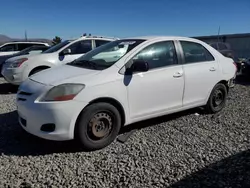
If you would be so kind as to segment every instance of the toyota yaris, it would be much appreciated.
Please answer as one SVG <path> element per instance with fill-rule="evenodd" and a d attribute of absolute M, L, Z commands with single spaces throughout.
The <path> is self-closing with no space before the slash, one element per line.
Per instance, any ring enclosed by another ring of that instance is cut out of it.
<path fill-rule="evenodd" d="M 225 105 L 229 89 L 236 72 L 236 68 L 232 59 L 226 57 L 204 42 L 190 38 L 161 36 L 163 37 L 139 37 L 113 41 L 97 48 L 70 63 L 40 72 L 27 79 L 19 88 L 17 96 L 17 105 L 20 124 L 26 131 L 39 137 L 52 140 L 66 140 L 77 139 L 86 150 L 96 150 L 107 146 L 115 139 L 122 127 L 132 123 L 200 106 L 204 106 L 207 111 L 211 113 L 219 112 Z"/>

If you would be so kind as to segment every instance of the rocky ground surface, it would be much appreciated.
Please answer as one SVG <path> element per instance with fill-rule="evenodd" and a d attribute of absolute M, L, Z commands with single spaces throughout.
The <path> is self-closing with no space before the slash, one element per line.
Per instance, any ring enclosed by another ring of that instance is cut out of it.
<path fill-rule="evenodd" d="M 4 80 L 0 77 L 0 187 L 87 187 L 91 188 L 98 187 L 126 187 L 137 188 L 171 187 L 250 187 L 250 86 L 246 83 L 239 83 L 230 92 L 226 108 L 217 115 L 205 115 L 199 109 L 195 109 L 135 124 L 125 129 L 137 129 L 125 143 L 115 142 L 105 149 L 93 152 L 82 152 L 74 142 L 55 142 L 43 140 L 30 135 L 23 131 L 17 122 L 17 116 L 15 102 L 15 95 L 16 89 L 7 84 Z"/>

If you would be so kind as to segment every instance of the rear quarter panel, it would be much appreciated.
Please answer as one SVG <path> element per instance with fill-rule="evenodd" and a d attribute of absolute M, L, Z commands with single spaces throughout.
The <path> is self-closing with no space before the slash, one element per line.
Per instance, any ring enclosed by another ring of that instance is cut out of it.
<path fill-rule="evenodd" d="M 227 81 L 231 79 L 235 76 L 236 72 L 236 68 L 234 64 L 233 65 L 234 61 L 234 60 L 230 58 L 224 57 L 220 57 L 218 63 L 220 67 L 221 73 L 221 78 L 222 76 L 221 80 L 225 80 Z"/>

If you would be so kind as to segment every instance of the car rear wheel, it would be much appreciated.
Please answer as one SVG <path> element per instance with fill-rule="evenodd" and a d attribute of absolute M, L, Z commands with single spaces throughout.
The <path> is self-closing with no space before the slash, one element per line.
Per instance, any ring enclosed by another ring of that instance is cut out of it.
<path fill-rule="evenodd" d="M 206 105 L 206 109 L 208 113 L 216 113 L 220 111 L 225 107 L 227 98 L 227 93 L 228 95 L 227 89 L 225 85 L 221 83 L 218 83 L 213 89 L 211 93 L 207 103 Z"/>
<path fill-rule="evenodd" d="M 112 105 L 107 103 L 96 103 L 89 106 L 85 109 L 82 112 L 78 122 L 77 122 L 75 134 L 76 138 L 80 141 L 81 144 L 85 150 L 94 150 L 101 149 L 107 146 L 114 141 L 114 140 L 117 136 L 120 130 L 121 126 L 121 117 L 118 110 Z"/>

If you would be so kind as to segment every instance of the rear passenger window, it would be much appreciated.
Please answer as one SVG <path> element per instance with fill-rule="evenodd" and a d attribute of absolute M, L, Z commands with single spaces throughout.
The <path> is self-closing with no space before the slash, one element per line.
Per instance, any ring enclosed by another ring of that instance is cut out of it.
<path fill-rule="evenodd" d="M 18 51 L 22 51 L 22 50 L 32 46 L 36 44 L 30 43 L 19 43 L 17 44 L 18 48 Z"/>
<path fill-rule="evenodd" d="M 164 42 L 159 42 L 148 46 L 138 53 L 132 60 L 133 62 L 139 60 L 147 62 L 149 65 L 149 69 L 161 68 L 162 67 L 174 65 L 178 63 L 177 61 L 177 57 L 175 47 L 173 42 L 171 41 L 166 41 Z"/>
<path fill-rule="evenodd" d="M 95 40 L 96 47 L 98 47 L 105 44 L 110 42 L 111 41 L 101 40 Z"/>
<path fill-rule="evenodd" d="M 183 50 L 185 61 L 185 63 L 196 63 L 210 61 L 214 61 L 214 58 L 208 50 L 200 44 L 192 42 L 182 41 L 180 41 Z"/>

